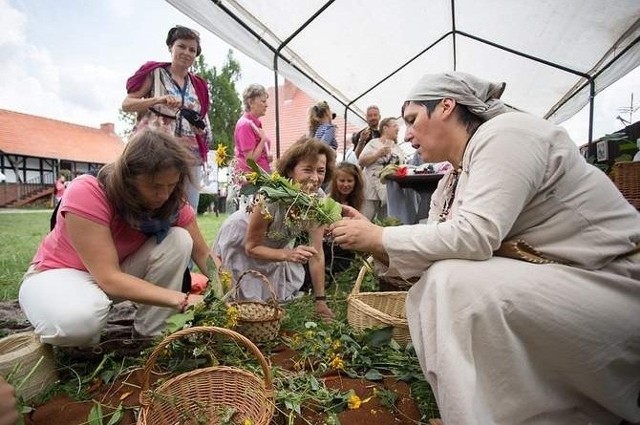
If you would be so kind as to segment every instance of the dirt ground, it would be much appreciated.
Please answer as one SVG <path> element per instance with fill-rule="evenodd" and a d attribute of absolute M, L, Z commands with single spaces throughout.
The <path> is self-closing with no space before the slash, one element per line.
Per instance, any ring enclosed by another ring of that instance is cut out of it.
<path fill-rule="evenodd" d="M 372 423 L 384 425 L 414 425 L 419 423 L 420 413 L 411 395 L 409 386 L 405 383 L 391 379 L 375 382 L 350 378 L 337 374 L 322 378 L 328 388 L 344 391 L 352 390 L 364 401 L 358 409 L 344 411 L 337 416 L 342 424 L 355 425 L 371 425 Z M 137 370 L 109 385 L 96 385 L 91 392 L 92 401 L 76 401 L 64 395 L 58 396 L 39 406 L 30 414 L 25 417 L 25 425 L 78 425 L 87 423 L 89 414 L 94 404 L 92 400 L 98 401 L 104 406 L 117 406 L 121 404 L 126 407 L 133 407 L 139 405 L 141 370 Z M 303 415 L 294 419 L 295 425 L 321 425 L 325 423 L 326 415 L 303 406 Z M 397 395 L 394 411 L 383 405 L 375 394 L 382 390 L 393 391 Z M 135 425 L 135 418 L 132 410 L 127 410 L 119 423 L 121 425 Z M 286 367 L 290 365 L 289 356 L 281 354 L 272 358 L 273 364 Z M 272 424 L 286 424 L 284 416 L 276 411 Z M 114 411 L 103 406 L 103 415 L 109 415 Z M 103 423 L 107 423 L 110 417 L 106 416 Z"/>
<path fill-rule="evenodd" d="M 405 383 L 391 379 L 375 382 L 349 378 L 334 372 L 322 378 L 328 388 L 346 391 L 353 390 L 363 402 L 359 409 L 342 411 L 338 416 L 341 423 L 347 425 L 370 425 L 374 423 L 382 425 L 414 425 L 419 423 L 420 413 L 411 395 L 410 387 Z M 29 414 L 25 415 L 25 425 L 74 425 L 87 424 L 89 414 L 94 405 L 94 400 L 102 403 L 104 418 L 102 423 L 106 425 L 113 410 L 107 407 L 121 405 L 132 408 L 139 405 L 139 398 L 142 369 L 138 369 L 108 385 L 101 385 L 98 381 L 90 390 L 90 400 L 78 401 L 64 395 L 59 395 L 38 406 Z M 0 302 L 0 329 L 7 333 L 27 331 L 31 328 L 19 308 L 17 301 Z M 292 371 L 296 352 L 283 345 L 273 350 L 269 359 L 272 365 Z M 303 416 L 295 418 L 294 425 L 319 425 L 325 423 L 326 415 L 303 406 Z M 373 393 L 385 390 L 391 391 L 396 394 L 395 408 L 391 410 L 382 404 L 380 398 Z M 136 421 L 132 409 L 127 409 L 118 425 L 134 425 Z M 130 307 L 126 307 L 114 312 L 113 322 L 119 322 L 131 315 Z M 277 425 L 286 424 L 286 418 L 276 411 L 272 423 Z"/>

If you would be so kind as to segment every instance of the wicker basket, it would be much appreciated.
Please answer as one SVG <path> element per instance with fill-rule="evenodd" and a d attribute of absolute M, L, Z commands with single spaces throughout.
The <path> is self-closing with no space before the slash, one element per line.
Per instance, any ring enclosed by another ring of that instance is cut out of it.
<path fill-rule="evenodd" d="M 393 337 L 399 344 L 404 345 L 410 341 L 409 331 L 406 316 L 405 303 L 407 292 L 403 291 L 381 292 L 360 292 L 360 287 L 367 272 L 371 268 L 370 263 L 364 265 L 361 269 L 355 283 L 351 293 L 347 299 L 347 319 L 350 325 L 357 331 L 362 331 L 364 329 L 393 326 Z"/>
<path fill-rule="evenodd" d="M 614 164 L 613 169 L 613 174 L 614 182 L 623 195 L 635 208 L 640 209 L 640 162 L 619 162 Z"/>
<path fill-rule="evenodd" d="M 18 379 L 17 383 L 28 377 L 26 381 L 20 385 L 15 394 L 27 402 L 45 391 L 57 381 L 57 373 L 51 345 L 41 343 L 34 332 L 23 332 L 0 339 L 0 375 L 6 377 L 15 369 L 15 375 Z"/>
<path fill-rule="evenodd" d="M 284 315 L 284 310 L 278 304 L 276 295 L 273 286 L 266 276 L 259 272 L 254 270 L 247 270 L 240 275 L 235 286 L 236 300 L 237 298 L 241 280 L 246 276 L 251 274 L 259 278 L 260 281 L 267 286 L 271 294 L 271 298 L 268 302 L 252 301 L 235 301 L 230 303 L 231 306 L 235 306 L 238 310 L 239 314 L 236 330 L 254 342 L 257 343 L 269 342 L 277 338 Z"/>
<path fill-rule="evenodd" d="M 141 409 L 137 425 L 167 425 L 200 423 L 197 419 L 206 418 L 208 424 L 219 424 L 221 414 L 225 408 L 234 409 L 233 423 L 242 423 L 246 421 L 256 425 L 266 425 L 270 423 L 274 409 L 274 392 L 270 369 L 263 355 L 253 343 L 243 336 L 229 329 L 213 327 L 194 327 L 178 331 L 165 338 L 154 350 L 148 359 L 143 370 L 140 398 Z M 170 343 L 180 338 L 188 337 L 197 333 L 206 333 L 222 335 L 238 342 L 258 359 L 263 373 L 263 379 L 245 370 L 227 366 L 213 366 L 184 373 L 165 381 L 154 390 L 150 390 L 150 377 L 157 358 L 161 355 Z"/>

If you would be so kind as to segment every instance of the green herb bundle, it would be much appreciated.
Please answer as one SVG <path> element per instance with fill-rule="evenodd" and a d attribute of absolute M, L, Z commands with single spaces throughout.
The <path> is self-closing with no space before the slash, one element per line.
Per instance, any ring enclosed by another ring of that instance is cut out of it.
<path fill-rule="evenodd" d="M 276 171 L 270 174 L 262 169 L 252 160 L 248 158 L 247 163 L 253 171 L 244 175 L 248 183 L 242 188 L 241 193 L 246 195 L 259 194 L 269 202 L 283 204 L 286 208 L 288 217 L 300 222 L 311 222 L 318 225 L 330 224 L 341 219 L 341 205 L 329 197 L 320 198 L 317 194 L 305 192 L 300 184 L 280 175 Z"/>

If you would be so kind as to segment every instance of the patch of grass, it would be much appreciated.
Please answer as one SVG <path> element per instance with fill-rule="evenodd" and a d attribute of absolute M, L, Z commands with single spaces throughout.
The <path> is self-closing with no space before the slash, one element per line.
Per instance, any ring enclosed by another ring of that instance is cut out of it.
<path fill-rule="evenodd" d="M 33 211 L 25 210 L 21 212 L 0 213 L 0 300 L 9 300 L 17 298 L 19 285 L 41 241 L 49 231 L 49 223 L 51 211 Z M 198 215 L 198 222 L 206 242 L 211 244 L 227 214 L 222 214 L 217 217 L 212 214 Z"/>
<path fill-rule="evenodd" d="M 17 299 L 19 284 L 33 257 L 40 242 L 49 230 L 50 211 L 25 211 L 13 213 L 0 213 L 0 260 L 0 300 Z"/>

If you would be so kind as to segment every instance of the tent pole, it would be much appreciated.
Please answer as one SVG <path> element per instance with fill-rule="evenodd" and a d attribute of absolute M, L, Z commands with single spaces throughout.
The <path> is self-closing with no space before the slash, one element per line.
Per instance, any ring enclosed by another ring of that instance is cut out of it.
<path fill-rule="evenodd" d="M 453 58 L 453 70 L 456 71 L 457 69 L 457 53 L 456 32 L 455 7 L 455 0 L 451 0 L 451 9 L 452 31 L 452 36 Z"/>
<path fill-rule="evenodd" d="M 306 21 L 279 45 L 274 53 L 273 66 L 275 81 L 274 94 L 275 92 L 275 121 L 276 143 L 276 158 L 280 158 L 280 134 L 279 111 L 280 104 L 279 101 L 278 74 L 278 58 L 281 57 L 281 51 L 301 32 L 332 4 L 336 0 L 329 0 Z M 345 126 L 345 133 L 346 131 L 346 124 Z"/>
<path fill-rule="evenodd" d="M 213 3 L 236 22 L 245 30 L 253 36 L 254 36 L 257 42 L 265 46 L 276 55 L 277 49 L 268 42 L 259 34 L 248 25 L 237 15 L 223 4 L 222 5 L 222 0 L 210 0 Z M 338 98 L 326 88 L 306 72 L 293 63 L 291 60 L 285 57 L 280 53 L 278 56 L 298 72 L 330 96 L 337 100 L 340 104 L 345 105 L 344 101 Z M 278 128 L 277 129 L 276 139 L 277 143 L 276 148 L 279 152 L 279 139 Z M 276 118 L 276 126 L 278 127 L 278 118 Z M 276 97 L 277 95 L 277 85 L 275 89 Z M 278 106 L 276 103 L 276 114 L 278 110 Z M 331 0 L 332 2 L 336 0 Z"/>

